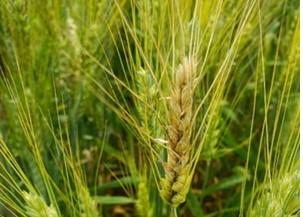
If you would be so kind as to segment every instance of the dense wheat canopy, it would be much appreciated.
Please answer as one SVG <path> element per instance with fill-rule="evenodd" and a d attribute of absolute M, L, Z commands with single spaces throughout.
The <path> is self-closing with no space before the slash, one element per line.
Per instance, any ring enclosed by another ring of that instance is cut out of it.
<path fill-rule="evenodd" d="M 299 57 L 300 28 L 299 1 L 283 0 L 170 0 L 166 1 L 154 0 L 0 0 L 0 216 L 9 217 L 197 217 L 296 217 L 300 212 L 299 192 L 300 188 L 299 161 L 300 118 Z"/>

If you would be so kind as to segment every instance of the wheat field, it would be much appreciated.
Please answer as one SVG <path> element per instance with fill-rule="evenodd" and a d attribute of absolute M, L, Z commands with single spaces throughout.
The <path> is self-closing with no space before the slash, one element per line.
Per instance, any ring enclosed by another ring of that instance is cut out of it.
<path fill-rule="evenodd" d="M 228 217 L 295 217 L 300 215 L 300 159 L 299 155 L 300 145 L 300 104 L 299 58 L 300 28 L 299 0 L 167 0 L 0 0 L 0 216 L 7 217 Z"/>

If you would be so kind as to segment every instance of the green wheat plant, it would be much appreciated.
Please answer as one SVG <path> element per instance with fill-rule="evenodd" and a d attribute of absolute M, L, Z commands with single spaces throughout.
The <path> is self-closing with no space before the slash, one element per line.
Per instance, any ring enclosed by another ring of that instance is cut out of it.
<path fill-rule="evenodd" d="M 219 0 L 213 1 L 171 0 L 167 1 L 153 0 L 78 0 L 74 1 L 2 0 L 0 4 L 0 216 L 49 217 L 97 217 L 101 216 L 126 217 L 234 217 L 296 217 L 300 212 L 299 141 L 300 137 L 299 72 L 299 56 L 300 28 L 299 1 L 279 0 Z"/>

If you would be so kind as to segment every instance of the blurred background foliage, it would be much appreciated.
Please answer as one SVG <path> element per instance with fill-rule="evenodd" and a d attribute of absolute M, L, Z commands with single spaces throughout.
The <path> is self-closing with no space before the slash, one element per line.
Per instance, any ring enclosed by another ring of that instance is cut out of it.
<path fill-rule="evenodd" d="M 299 1 L 282 0 L 202 1 L 96 0 L 79 0 L 73 1 L 1 0 L 0 5 L 0 146 L 0 216 L 6 216 L 158 216 L 171 216 L 170 209 L 160 198 L 157 186 L 157 167 L 161 168 L 166 119 L 167 111 L 165 100 L 169 93 L 171 73 L 180 62 L 180 58 L 194 50 L 197 57 L 200 79 L 195 93 L 196 109 L 203 102 L 197 116 L 195 133 L 201 125 L 203 142 L 187 201 L 178 208 L 178 216 L 212 217 L 245 216 L 254 217 L 297 216 L 299 211 L 299 26 Z M 54 209 L 57 214 L 33 214 L 30 199 L 33 194 L 37 204 Z M 155 138 L 160 144 L 155 145 Z"/>

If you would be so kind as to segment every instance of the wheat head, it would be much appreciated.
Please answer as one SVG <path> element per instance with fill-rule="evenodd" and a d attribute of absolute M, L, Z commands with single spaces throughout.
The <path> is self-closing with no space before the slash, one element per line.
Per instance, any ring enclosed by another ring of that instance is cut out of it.
<path fill-rule="evenodd" d="M 192 57 L 188 57 L 183 59 L 176 72 L 170 99 L 169 112 L 168 140 L 167 149 L 167 161 L 164 163 L 165 177 L 161 179 L 160 183 L 161 187 L 161 194 L 162 198 L 175 207 L 184 202 L 190 186 L 191 180 L 190 172 L 192 165 L 190 157 L 191 147 L 190 141 L 192 124 L 192 113 L 194 89 L 194 85 L 197 65 L 195 59 Z"/>

